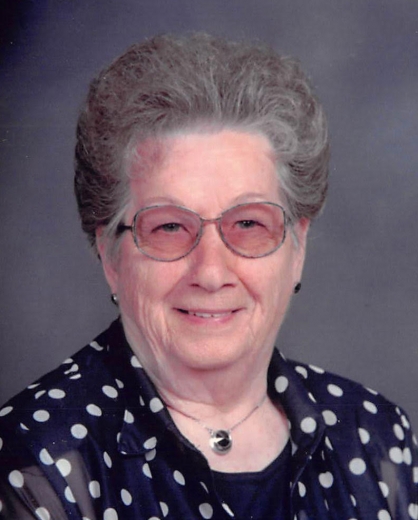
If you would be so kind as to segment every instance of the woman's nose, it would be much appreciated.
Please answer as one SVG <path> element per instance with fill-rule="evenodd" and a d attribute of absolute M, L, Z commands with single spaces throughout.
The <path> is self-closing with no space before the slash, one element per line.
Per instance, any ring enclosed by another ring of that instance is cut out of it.
<path fill-rule="evenodd" d="M 222 240 L 215 222 L 204 225 L 202 236 L 199 243 L 190 255 L 190 264 L 192 285 L 197 285 L 208 291 L 213 292 L 225 286 L 235 285 L 236 281 L 236 277 L 233 267 L 236 262 L 236 255 L 230 251 Z"/>

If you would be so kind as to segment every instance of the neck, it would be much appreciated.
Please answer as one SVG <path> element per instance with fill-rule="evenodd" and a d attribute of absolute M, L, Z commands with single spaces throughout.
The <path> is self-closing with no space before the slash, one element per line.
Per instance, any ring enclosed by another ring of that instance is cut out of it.
<path fill-rule="evenodd" d="M 256 368 L 254 364 L 240 363 L 211 370 L 194 369 L 173 363 L 164 366 L 162 370 L 144 363 L 144 367 L 160 394 L 164 402 L 170 407 L 180 412 L 194 417 L 204 422 L 219 418 L 222 422 L 224 418 L 228 418 L 228 423 L 238 420 L 260 402 L 267 393 L 267 372 L 268 364 Z M 229 423 L 223 426 L 231 427 Z"/>

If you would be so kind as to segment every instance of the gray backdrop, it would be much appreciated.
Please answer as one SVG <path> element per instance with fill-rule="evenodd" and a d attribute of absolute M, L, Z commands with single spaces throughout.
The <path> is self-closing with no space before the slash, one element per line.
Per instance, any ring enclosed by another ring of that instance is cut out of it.
<path fill-rule="evenodd" d="M 80 231 L 72 190 L 72 161 L 75 123 L 78 109 L 92 75 L 133 42 L 156 33 L 168 31 L 203 30 L 233 37 L 260 38 L 286 53 L 298 56 L 309 72 L 329 115 L 332 140 L 331 188 L 325 213 L 312 227 L 302 292 L 296 297 L 277 343 L 289 357 L 311 362 L 364 383 L 404 406 L 418 430 L 417 338 L 418 324 L 418 174 L 418 65 L 418 0 L 182 0 L 18 1 L 1 2 L 1 134 L 0 262 L 1 266 L 0 326 L 1 334 L 0 398 L 2 402 L 91 340 L 116 315 L 98 265 Z"/>

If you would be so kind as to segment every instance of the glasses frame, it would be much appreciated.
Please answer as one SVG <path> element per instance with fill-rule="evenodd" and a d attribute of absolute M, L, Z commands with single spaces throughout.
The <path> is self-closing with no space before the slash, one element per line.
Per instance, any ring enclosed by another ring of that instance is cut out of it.
<path fill-rule="evenodd" d="M 232 252 L 238 256 L 251 259 L 262 258 L 271 255 L 281 247 L 285 240 L 287 235 L 287 228 L 290 223 L 290 220 L 287 215 L 284 208 L 280 205 L 276 203 L 264 201 L 251 202 L 238 204 L 229 208 L 224 211 L 216 218 L 208 219 L 201 216 L 196 212 L 184 206 L 172 204 L 164 205 L 153 205 L 142 208 L 135 213 L 131 226 L 120 222 L 116 229 L 117 237 L 124 232 L 130 230 L 132 234 L 134 242 L 138 250 L 146 256 L 154 260 L 162 262 L 172 262 L 177 261 L 189 255 L 198 245 L 203 235 L 204 226 L 208 224 L 215 223 L 220 237 L 225 246 Z M 138 241 L 135 231 L 137 220 L 140 214 L 152 208 L 174 207 L 183 210 L 188 213 L 197 216 L 200 222 L 200 227 L 194 243 L 190 249 L 185 253 L 172 259 L 163 259 L 156 257 L 142 249 Z M 259 255 L 248 255 L 241 253 L 233 248 L 226 239 L 222 231 L 221 222 L 225 214 L 237 208 L 253 204 L 257 204 L 273 206 L 279 208 L 283 214 L 283 221 L 284 225 L 282 241 L 270 251 Z"/>

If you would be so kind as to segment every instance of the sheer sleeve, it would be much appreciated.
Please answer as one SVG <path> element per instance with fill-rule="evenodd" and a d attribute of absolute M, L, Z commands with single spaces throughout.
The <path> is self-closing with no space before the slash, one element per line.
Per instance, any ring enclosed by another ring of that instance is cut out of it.
<path fill-rule="evenodd" d="M 76 452 L 68 452 L 60 461 L 47 460 L 47 452 L 44 453 L 45 464 L 40 464 L 33 460 L 32 455 L 23 447 L 17 451 L 15 446 L 12 452 L 4 448 L 0 453 L 0 520 L 66 520 L 70 518 L 80 520 L 96 520 L 92 499 L 88 486 L 86 470 L 80 455 Z M 71 472 L 67 473 L 67 467 L 71 467 Z"/>

